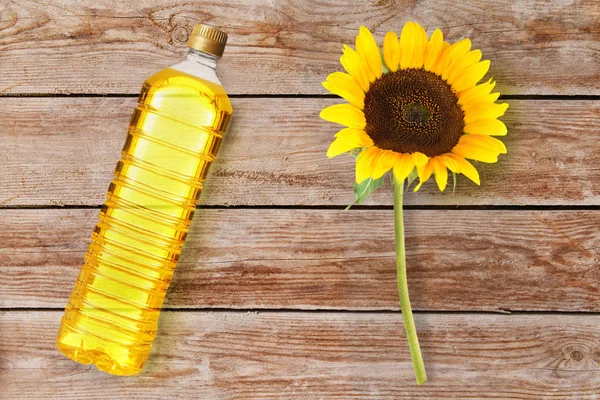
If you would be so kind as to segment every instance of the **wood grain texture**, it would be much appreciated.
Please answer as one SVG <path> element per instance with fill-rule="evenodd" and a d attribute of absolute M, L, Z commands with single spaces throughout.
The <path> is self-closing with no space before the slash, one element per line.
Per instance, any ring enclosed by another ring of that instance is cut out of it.
<path fill-rule="evenodd" d="M 188 308 L 398 310 L 395 276 L 392 210 L 229 210 L 199 210 L 196 215 L 167 298 L 166 308 Z M 526 310 L 600 311 L 600 230 L 600 212 L 509 211 L 409 210 L 406 214 L 407 255 L 409 283 L 413 308 L 421 310 L 476 310 L 481 311 Z M 0 307 L 64 307 L 81 265 L 99 210 L 22 210 L 0 210 Z"/>
<path fill-rule="evenodd" d="M 220 26 L 231 36 L 220 69 L 224 84 L 230 93 L 324 93 L 320 83 L 329 73 L 339 69 L 341 43 L 353 44 L 360 23 L 370 27 L 381 42 L 386 30 L 400 30 L 406 20 L 417 20 L 430 32 L 439 26 L 451 43 L 466 36 L 493 62 L 489 75 L 497 78 L 501 92 L 515 94 L 600 94 L 600 21 L 600 3 L 595 0 L 570 0 L 494 1 L 411 0 L 357 1 L 343 2 L 327 0 L 265 2 L 260 0 L 241 0 L 208 2 L 183 0 L 147 0 L 140 3 L 99 0 L 71 1 L 1 0 L 0 16 L 0 91 L 10 94 L 35 93 L 138 93 L 143 80 L 155 72 L 180 61 L 185 56 L 187 39 L 193 23 L 202 22 Z"/>
<path fill-rule="evenodd" d="M 135 98 L 0 98 L 0 164 L 0 206 L 72 205 L 98 205 L 102 203 L 121 151 Z M 218 157 L 213 165 L 200 204 L 221 205 L 345 205 L 353 201 L 354 161 L 347 155 L 328 160 L 324 154 L 338 127 L 318 119 L 318 112 L 336 99 L 271 99 L 233 99 L 235 115 Z M 509 134 L 505 139 L 509 152 L 496 164 L 478 163 L 483 185 L 479 188 L 461 175 L 455 192 L 440 193 L 432 179 L 417 195 L 411 192 L 406 195 L 406 204 L 458 205 L 596 205 L 600 202 L 600 101 L 514 100 L 503 119 L 509 127 Z M 389 185 L 373 195 L 368 204 L 392 204 L 392 191 Z"/>
<path fill-rule="evenodd" d="M 147 365 L 140 375 L 133 377 L 115 377 L 73 362 L 59 354 L 53 343 L 61 312 L 0 312 L 0 352 L 1 356 L 0 377 L 5 398 L 16 399 L 185 399 L 191 398 L 211 400 L 242 399 L 461 399 L 597 399 L 600 392 L 600 354 L 598 350 L 600 316 L 568 315 L 549 316 L 543 315 L 419 314 L 415 315 L 430 380 L 425 386 L 416 387 L 399 313 L 376 314 L 312 313 L 163 312 L 159 332 Z"/>

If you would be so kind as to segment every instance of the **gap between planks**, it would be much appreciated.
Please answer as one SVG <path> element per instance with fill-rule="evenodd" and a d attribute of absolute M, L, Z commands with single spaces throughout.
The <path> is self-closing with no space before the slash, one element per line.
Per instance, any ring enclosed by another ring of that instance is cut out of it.
<path fill-rule="evenodd" d="M 600 205 L 427 205 L 409 204 L 402 207 L 406 210 L 469 210 L 473 211 L 478 210 L 519 211 L 589 211 L 600 210 Z M 209 204 L 207 205 L 197 205 L 196 210 L 204 209 L 223 210 L 342 210 L 346 211 L 367 210 L 393 210 L 393 206 L 389 205 L 352 205 L 352 207 L 346 210 L 347 206 L 339 205 L 213 205 Z M 91 205 L 26 205 L 0 206 L 0 210 L 36 209 L 39 210 L 86 209 L 100 209 L 103 204 Z"/>
<path fill-rule="evenodd" d="M 220 307 L 190 308 L 164 307 L 160 311 L 182 313 L 269 313 L 276 314 L 281 313 L 336 314 L 365 314 L 398 316 L 401 315 L 401 311 L 384 310 L 354 310 L 332 309 L 314 309 L 288 308 L 272 309 L 250 308 L 226 308 Z M 600 316 L 600 312 L 596 311 L 557 311 L 531 310 L 520 310 L 514 311 L 509 309 L 487 310 L 482 311 L 478 310 L 433 310 L 412 310 L 413 314 L 446 315 L 504 315 L 508 316 L 529 315 L 549 316 L 558 315 Z M 13 307 L 11 308 L 0 308 L 0 312 L 27 312 L 31 311 L 42 312 L 64 312 L 64 308 L 52 307 Z"/>
<path fill-rule="evenodd" d="M 130 93 L 42 93 L 4 94 L 0 92 L 0 98 L 104 98 L 108 97 L 123 98 L 137 98 L 140 94 Z M 501 94 L 498 101 L 507 100 L 539 100 L 586 101 L 600 100 L 600 95 L 575 95 L 527 94 Z M 340 99 L 339 96 L 331 94 L 229 94 L 228 97 L 232 99 L 279 99 Z"/>

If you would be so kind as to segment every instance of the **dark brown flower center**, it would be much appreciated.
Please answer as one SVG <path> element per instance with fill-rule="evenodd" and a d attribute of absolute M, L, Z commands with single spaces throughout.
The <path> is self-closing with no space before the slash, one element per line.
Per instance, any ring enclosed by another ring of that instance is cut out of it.
<path fill-rule="evenodd" d="M 464 122 L 464 114 L 451 87 L 436 74 L 420 69 L 405 69 L 385 74 L 372 83 L 365 97 L 364 112 L 367 124 L 365 130 L 377 147 L 403 153 L 421 152 L 431 157 L 450 152 L 463 134 Z"/>

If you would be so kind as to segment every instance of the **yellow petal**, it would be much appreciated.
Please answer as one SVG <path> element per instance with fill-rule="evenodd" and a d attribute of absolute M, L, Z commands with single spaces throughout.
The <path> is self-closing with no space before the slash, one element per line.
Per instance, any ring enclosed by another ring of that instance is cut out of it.
<path fill-rule="evenodd" d="M 350 104 L 343 103 L 345 104 L 337 104 L 327 107 L 320 112 L 320 117 L 325 120 L 347 126 L 353 128 L 361 129 L 365 127 L 366 123 L 364 113 L 358 108 Z"/>
<path fill-rule="evenodd" d="M 331 158 L 356 148 L 370 147 L 373 146 L 373 142 L 369 136 L 362 130 L 350 128 L 344 128 L 335 135 L 336 139 L 331 144 L 327 152 L 327 156 Z"/>
<path fill-rule="evenodd" d="M 355 144 L 355 147 L 370 147 L 374 145 L 372 140 L 364 130 L 352 128 L 344 128 L 335 134 L 335 138 L 340 138 L 341 140 Z"/>
<path fill-rule="evenodd" d="M 478 113 L 485 109 L 489 107 L 493 107 L 495 102 L 494 97 L 500 93 L 494 93 L 481 98 L 480 102 L 470 102 L 466 104 L 461 106 L 462 109 L 465 115 Z"/>
<path fill-rule="evenodd" d="M 364 107 L 364 100 L 365 94 L 363 90 L 359 87 L 351 76 L 345 73 L 339 72 L 334 72 L 328 76 L 326 81 L 321 84 L 330 92 L 339 96 L 353 105 L 361 109 Z"/>
<path fill-rule="evenodd" d="M 480 107 L 476 108 L 475 107 L 463 108 L 464 113 L 465 115 L 464 120 L 466 124 L 468 124 L 476 121 L 496 119 L 503 116 L 509 105 L 506 103 L 495 104 L 497 103 L 487 104 L 483 103 Z"/>
<path fill-rule="evenodd" d="M 424 60 L 424 69 L 427 71 L 431 71 L 435 65 L 441 53 L 443 44 L 443 36 L 442 32 L 438 29 L 436 29 L 431 36 L 426 48 Z"/>
<path fill-rule="evenodd" d="M 429 161 L 429 157 L 424 154 L 420 152 L 414 152 L 416 153 L 412 153 L 413 160 L 415 164 L 415 166 L 419 168 L 423 166 Z"/>
<path fill-rule="evenodd" d="M 470 123 L 465 126 L 464 130 L 466 133 L 478 135 L 503 136 L 507 134 L 507 129 L 505 125 L 502 121 L 495 119 L 491 119 L 489 120 L 483 120 Z"/>
<path fill-rule="evenodd" d="M 375 157 L 380 150 L 375 146 L 364 150 L 358 155 L 356 163 L 356 183 L 359 183 L 367 179 L 372 176 L 373 169 L 374 165 Z"/>
<path fill-rule="evenodd" d="M 462 105 L 465 105 L 469 103 L 478 103 L 487 96 L 489 95 L 495 86 L 495 81 L 494 83 L 491 78 L 486 82 L 485 82 L 461 92 L 457 93 L 457 96 L 459 100 L 458 103 Z"/>
<path fill-rule="evenodd" d="M 445 167 L 446 167 L 451 171 L 457 173 L 459 173 L 459 166 L 457 162 L 452 158 L 450 156 L 451 153 L 447 153 L 436 157 L 439 161 L 443 163 Z"/>
<path fill-rule="evenodd" d="M 506 154 L 507 150 L 503 142 L 493 137 L 484 135 L 474 135 L 470 134 L 468 135 L 463 135 L 460 139 L 459 143 L 462 143 L 482 148 L 487 150 L 496 152 L 502 154 Z"/>
<path fill-rule="evenodd" d="M 344 141 L 344 140 L 337 138 L 330 144 L 327 153 L 327 157 L 330 158 L 337 156 L 346 152 L 354 149 L 358 147 L 353 144 L 354 143 Z"/>
<path fill-rule="evenodd" d="M 480 185 L 480 178 L 478 172 L 473 165 L 462 157 L 456 154 L 448 154 L 447 156 L 451 158 L 458 164 L 459 172 L 463 174 L 468 178 L 478 185 Z"/>
<path fill-rule="evenodd" d="M 424 63 L 425 52 L 427 47 L 428 41 L 427 35 L 425 29 L 419 24 L 413 21 L 413 30 L 414 40 L 413 55 L 409 64 L 409 68 L 421 68 Z"/>
<path fill-rule="evenodd" d="M 345 44 L 343 48 L 343 53 L 339 60 L 344 68 L 360 87 L 366 92 L 368 90 L 371 79 L 370 80 L 372 74 L 360 56 L 352 49 Z"/>
<path fill-rule="evenodd" d="M 500 97 L 500 93 L 493 93 L 477 96 L 478 97 L 473 97 L 463 102 L 458 101 L 462 108 L 465 113 L 475 110 L 478 110 L 483 107 L 493 104 Z"/>
<path fill-rule="evenodd" d="M 419 179 L 419 184 L 415 187 L 414 192 L 418 191 L 423 184 L 430 178 L 433 171 L 433 161 L 434 160 L 430 159 L 429 160 L 426 164 L 421 167 L 417 167 L 417 172 Z"/>
<path fill-rule="evenodd" d="M 404 26 L 401 33 L 400 40 L 400 46 L 401 50 L 400 59 L 400 68 L 405 69 L 410 67 L 413 57 L 414 53 L 416 38 L 416 30 L 412 21 L 408 21 Z"/>
<path fill-rule="evenodd" d="M 463 71 L 452 85 L 452 88 L 457 92 L 459 92 L 474 86 L 479 82 L 487 72 L 489 70 L 490 62 L 489 60 L 484 60 L 473 65 L 467 68 Z"/>
<path fill-rule="evenodd" d="M 442 53 L 438 61 L 434 71 L 437 74 L 441 76 L 446 70 L 449 64 L 459 58 L 468 53 L 471 46 L 471 41 L 467 38 L 453 44 L 446 48 Z"/>
<path fill-rule="evenodd" d="M 452 150 L 452 152 L 466 158 L 484 162 L 489 163 L 493 163 L 497 162 L 497 152 L 488 150 L 478 147 L 462 143 L 459 142 Z"/>
<path fill-rule="evenodd" d="M 408 177 L 415 167 L 415 165 L 411 155 L 409 154 L 400 154 L 393 168 L 394 177 L 398 183 L 401 183 Z"/>
<path fill-rule="evenodd" d="M 382 67 L 380 51 L 374 38 L 370 31 L 362 25 L 359 30 L 359 34 L 356 38 L 356 50 L 359 55 L 368 66 L 374 78 L 379 78 L 382 74 Z"/>
<path fill-rule="evenodd" d="M 382 177 L 386 173 L 395 165 L 400 155 L 397 153 L 390 150 L 381 150 L 377 157 L 377 160 L 375 161 L 372 175 L 373 179 L 378 179 Z"/>
<path fill-rule="evenodd" d="M 430 72 L 436 73 L 435 72 L 437 69 L 438 65 L 440 65 L 440 62 L 443 62 L 442 57 L 442 56 L 446 50 L 450 47 L 450 44 L 444 41 L 442 44 L 440 54 L 436 61 L 434 63 L 430 70 Z"/>
<path fill-rule="evenodd" d="M 443 161 L 437 157 L 432 159 L 433 171 L 435 175 L 436 182 L 440 191 L 444 191 L 447 184 L 448 176 L 448 172 L 446 167 Z"/>
<path fill-rule="evenodd" d="M 390 71 L 395 72 L 398 68 L 400 61 L 400 54 L 401 54 L 399 41 L 397 36 L 395 32 L 391 31 L 386 33 L 384 38 L 383 47 L 384 60 L 386 65 Z"/>
<path fill-rule="evenodd" d="M 340 137 L 347 141 L 351 140 L 354 141 L 360 145 L 359 147 L 370 147 L 374 144 L 372 140 L 365 131 L 361 129 L 349 128 L 344 128 L 336 133 L 334 136 L 336 137 Z"/>
<path fill-rule="evenodd" d="M 459 59 L 454 65 L 450 65 L 447 70 L 447 80 L 450 84 L 454 83 L 459 76 L 468 68 L 472 66 L 476 63 L 480 61 L 482 54 L 480 50 L 475 50 L 468 53 Z"/>

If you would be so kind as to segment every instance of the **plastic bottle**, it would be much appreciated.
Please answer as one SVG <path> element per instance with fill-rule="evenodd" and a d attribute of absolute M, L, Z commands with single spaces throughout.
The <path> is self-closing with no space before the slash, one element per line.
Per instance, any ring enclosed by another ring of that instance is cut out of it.
<path fill-rule="evenodd" d="M 141 371 L 150 351 L 156 332 L 160 310 L 175 268 L 208 170 L 218 150 L 232 113 L 230 102 L 216 75 L 216 62 L 222 55 L 227 38 L 226 34 L 210 26 L 196 24 L 189 39 L 189 53 L 185 61 L 157 73 L 145 81 L 131 120 L 126 141 L 97 224 L 80 273 L 65 310 L 57 337 L 57 347 L 65 356 L 84 364 L 95 364 L 100 370 L 117 375 L 134 375 Z"/>

